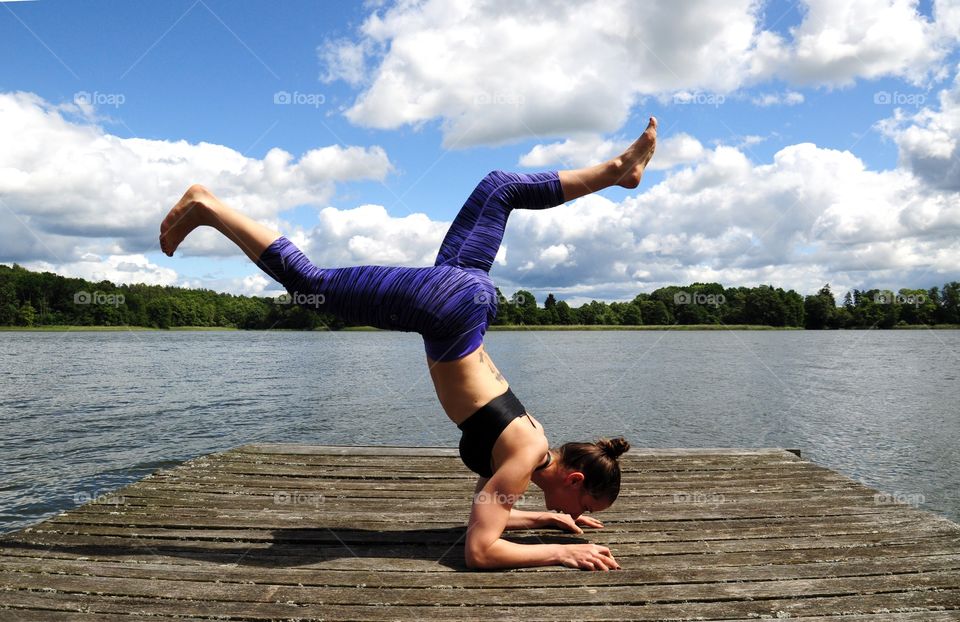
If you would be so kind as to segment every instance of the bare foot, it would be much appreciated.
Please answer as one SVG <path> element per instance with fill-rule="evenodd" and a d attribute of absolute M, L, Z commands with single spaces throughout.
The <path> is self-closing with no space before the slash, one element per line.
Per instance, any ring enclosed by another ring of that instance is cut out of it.
<path fill-rule="evenodd" d="M 160 225 L 160 242 L 161 250 L 170 257 L 186 236 L 199 226 L 212 223 L 212 207 L 215 203 L 216 199 L 207 189 L 194 183 L 169 212 Z"/>
<path fill-rule="evenodd" d="M 620 156 L 613 161 L 617 171 L 617 179 L 616 184 L 625 188 L 632 189 L 639 186 L 645 168 L 654 154 L 656 145 L 657 121 L 655 117 L 650 117 L 648 126 L 638 139 Z"/>

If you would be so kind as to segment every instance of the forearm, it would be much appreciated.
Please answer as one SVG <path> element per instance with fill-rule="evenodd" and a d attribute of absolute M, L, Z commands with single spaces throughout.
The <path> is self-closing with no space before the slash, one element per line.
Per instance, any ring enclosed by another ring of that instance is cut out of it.
<path fill-rule="evenodd" d="M 509 530 L 532 529 L 544 526 L 549 518 L 546 512 L 534 512 L 511 509 L 509 518 L 505 529 Z"/>
<path fill-rule="evenodd" d="M 472 568 L 479 569 L 500 569 L 561 565 L 561 545 L 553 544 L 518 544 L 499 538 L 480 555 L 467 555 L 467 565 Z"/>

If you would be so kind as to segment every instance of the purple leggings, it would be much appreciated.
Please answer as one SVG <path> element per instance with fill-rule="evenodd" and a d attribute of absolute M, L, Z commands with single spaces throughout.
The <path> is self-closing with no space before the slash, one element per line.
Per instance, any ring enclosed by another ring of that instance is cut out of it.
<path fill-rule="evenodd" d="M 379 328 L 419 333 L 423 336 L 427 355 L 435 361 L 457 360 L 471 353 L 481 344 L 488 325 L 497 315 L 497 303 L 494 286 L 488 275 L 502 240 L 509 213 L 513 209 L 543 209 L 564 203 L 557 172 L 526 174 L 493 171 L 484 177 L 464 204 L 445 236 L 433 267 L 360 266 L 341 268 L 318 268 L 288 239 L 281 236 L 265 249 L 256 265 L 286 288 L 295 302 L 308 301 L 316 310 L 331 312 L 349 323 L 373 326 Z"/>

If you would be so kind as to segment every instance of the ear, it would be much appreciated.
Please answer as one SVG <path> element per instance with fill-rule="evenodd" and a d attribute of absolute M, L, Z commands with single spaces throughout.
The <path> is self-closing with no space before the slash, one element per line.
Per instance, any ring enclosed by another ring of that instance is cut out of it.
<path fill-rule="evenodd" d="M 577 471 L 573 471 L 566 476 L 563 482 L 568 485 L 579 485 L 584 481 L 585 477 L 582 472 Z"/>

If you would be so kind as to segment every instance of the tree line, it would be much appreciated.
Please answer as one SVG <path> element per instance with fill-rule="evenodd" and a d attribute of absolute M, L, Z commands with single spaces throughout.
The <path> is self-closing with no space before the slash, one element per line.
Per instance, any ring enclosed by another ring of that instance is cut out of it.
<path fill-rule="evenodd" d="M 755 325 L 817 329 L 861 328 L 887 328 L 910 325 L 960 324 L 960 282 L 947 282 L 942 288 L 886 290 L 853 290 L 846 293 L 839 307 L 828 284 L 811 296 L 767 285 L 725 288 L 720 283 L 696 283 L 686 286 L 671 286 L 640 294 L 628 302 L 592 301 L 575 308 L 549 293 L 541 306 L 530 291 L 520 290 L 508 299 L 497 288 L 498 312 L 494 325 L 672 325 L 676 324 Z M 209 290 L 139 284 L 119 286 L 108 281 L 93 282 L 14 266 L 0 265 L 0 326 L 133 326 L 159 328 L 184 327 L 227 327 L 245 329 L 341 329 L 346 324 L 312 300 L 302 301 L 286 295 L 275 298 L 225 294 Z"/>

